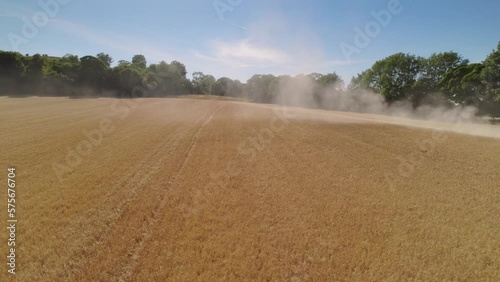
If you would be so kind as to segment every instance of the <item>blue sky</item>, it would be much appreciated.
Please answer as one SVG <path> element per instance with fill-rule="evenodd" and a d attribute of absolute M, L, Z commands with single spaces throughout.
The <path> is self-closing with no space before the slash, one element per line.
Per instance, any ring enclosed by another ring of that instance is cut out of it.
<path fill-rule="evenodd" d="M 246 81 L 251 75 L 256 73 L 291 74 L 318 72 L 322 73 L 337 72 L 348 82 L 352 76 L 368 68 L 377 60 L 398 52 L 427 56 L 434 52 L 454 50 L 474 62 L 480 62 L 495 48 L 500 38 L 500 0 L 480 0 L 476 1 L 454 0 L 415 1 L 409 0 L 294 1 L 232 0 L 139 1 L 53 0 L 30 1 L 26 0 L 6 1 L 0 2 L 0 49 L 32 54 L 37 53 L 61 56 L 69 52 L 80 56 L 94 55 L 100 52 L 108 53 L 116 60 L 130 60 L 134 54 L 144 54 L 150 63 L 177 60 L 185 64 L 189 73 L 200 71 L 219 77 L 226 76 Z M 365 35 L 367 26 L 372 29 L 365 44 L 355 44 L 355 38 L 361 30 Z M 372 13 L 381 13 L 390 17 L 378 22 Z M 356 48 L 356 52 L 346 57 L 345 46 Z M 51 3 L 51 9 L 44 9 L 40 3 Z M 38 24 L 35 31 L 25 27 L 34 23 Z"/>

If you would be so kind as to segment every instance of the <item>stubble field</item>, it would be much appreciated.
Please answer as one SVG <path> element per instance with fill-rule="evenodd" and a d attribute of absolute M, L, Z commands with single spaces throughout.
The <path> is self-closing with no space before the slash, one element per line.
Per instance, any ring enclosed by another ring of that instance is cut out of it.
<path fill-rule="evenodd" d="M 0 98 L 1 219 L 7 218 L 7 167 L 16 166 L 18 233 L 16 278 L 7 273 L 7 229 L 2 227 L 0 248 L 3 259 L 0 280 L 15 279 L 19 281 L 256 281 L 499 281 L 500 274 L 500 139 L 495 138 L 499 128 L 487 126 L 456 125 L 457 132 L 481 128 L 480 132 L 493 137 L 475 136 L 430 129 L 440 127 L 428 122 L 417 122 L 421 128 L 398 125 L 400 119 L 354 114 L 280 108 L 228 100 L 183 98 L 131 100 L 120 99 Z"/>

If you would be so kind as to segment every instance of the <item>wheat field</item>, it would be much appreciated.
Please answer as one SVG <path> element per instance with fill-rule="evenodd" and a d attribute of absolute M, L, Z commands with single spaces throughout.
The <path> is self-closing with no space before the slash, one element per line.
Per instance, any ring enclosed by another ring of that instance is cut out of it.
<path fill-rule="evenodd" d="M 0 275 L 0 281 L 186 281 L 499 281 L 500 275 L 500 139 L 493 138 L 499 128 L 484 126 L 493 136 L 476 136 L 434 129 L 431 123 L 422 121 L 420 127 L 395 124 L 400 119 L 369 115 L 293 109 L 218 99 L 182 98 L 132 100 L 103 98 L 97 99 L 36 98 L 0 98 L 0 145 L 2 218 L 6 218 L 7 167 L 16 166 L 18 231 L 17 272 L 15 278 L 8 274 L 5 262 Z M 2 227 L 0 248 L 2 257 L 7 257 L 7 229 Z M 459 128 L 478 128 L 482 126 L 465 125 Z"/>

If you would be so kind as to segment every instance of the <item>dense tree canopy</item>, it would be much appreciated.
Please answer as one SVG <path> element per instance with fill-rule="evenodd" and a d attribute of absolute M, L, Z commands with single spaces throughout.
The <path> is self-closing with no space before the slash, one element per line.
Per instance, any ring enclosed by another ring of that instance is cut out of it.
<path fill-rule="evenodd" d="M 410 98 L 415 106 L 426 103 L 436 104 L 444 99 L 440 92 L 440 81 L 445 74 L 461 66 L 467 65 L 469 61 L 463 58 L 458 53 L 452 52 L 445 52 L 437 54 L 435 53 L 428 58 L 422 58 L 422 64 L 421 71 L 418 76 L 419 76 L 414 86 L 413 96 Z"/>
<path fill-rule="evenodd" d="M 214 77 L 211 75 L 205 75 L 204 73 L 200 72 L 194 72 L 193 75 L 192 86 L 193 84 L 193 90 L 197 93 L 211 95 L 212 93 L 212 89 L 216 81 Z"/>
<path fill-rule="evenodd" d="M 482 70 L 481 77 L 483 82 L 486 88 L 487 93 L 491 96 L 491 100 L 500 101 L 500 42 L 499 42 L 496 50 L 493 51 L 486 59 L 483 63 L 484 67 L 483 72 Z"/>
<path fill-rule="evenodd" d="M 399 53 L 378 61 L 370 68 L 352 79 L 348 89 L 354 91 L 367 90 L 382 94 L 389 103 L 399 101 L 409 101 L 415 107 L 425 104 L 433 105 L 446 103 L 450 106 L 457 105 L 473 105 L 479 108 L 479 114 L 494 116 L 500 116 L 500 42 L 498 47 L 488 56 L 484 62 L 471 64 L 458 53 L 452 52 L 435 53 L 428 58 L 417 57 L 413 55 Z"/>
<path fill-rule="evenodd" d="M 136 65 L 138 68 L 145 69 L 147 65 L 147 61 L 144 55 L 138 54 L 139 55 L 134 55 L 132 59 L 132 64 Z"/>
<path fill-rule="evenodd" d="M 351 102 L 365 104 L 379 99 L 368 100 L 360 98 L 359 93 L 375 93 L 388 103 L 407 101 L 415 107 L 426 104 L 444 104 L 450 107 L 461 105 L 473 105 L 478 108 L 481 115 L 500 116 L 500 43 L 482 63 L 471 63 L 456 52 L 435 53 L 426 58 L 410 54 L 398 53 L 378 61 L 370 68 L 353 77 L 349 85 L 345 86 L 341 77 L 334 72 L 326 74 L 315 73 L 292 76 L 287 75 L 255 74 L 245 83 L 226 77 L 216 78 L 212 75 L 201 72 L 192 72 L 192 79 L 187 78 L 188 72 L 185 65 L 175 60 L 170 63 L 163 61 L 156 64 L 148 64 L 145 56 L 140 54 L 132 56 L 131 61 L 121 60 L 113 67 L 113 57 L 105 53 L 80 57 L 70 54 L 60 57 L 50 57 L 46 55 L 36 54 L 31 56 L 13 52 L 0 51 L 0 95 L 10 95 L 91 96 L 104 96 L 133 97 L 139 96 L 158 97 L 188 94 L 200 94 L 237 97 L 260 103 L 275 103 L 308 107 L 335 108 L 331 104 L 344 103 L 342 97 L 352 97 Z M 362 106 L 349 108 L 362 111 Z"/>
<path fill-rule="evenodd" d="M 422 58 L 409 54 L 397 53 L 375 63 L 372 68 L 363 73 L 361 80 L 363 87 L 373 90 L 382 94 L 388 102 L 392 102 L 410 98 L 414 95 L 415 84 L 423 67 L 423 62 Z"/>
<path fill-rule="evenodd" d="M 104 53 L 100 53 L 95 56 L 102 61 L 107 67 L 110 67 L 113 62 L 113 58 L 109 55 Z"/>
<path fill-rule="evenodd" d="M 8 94 L 9 90 L 14 88 L 21 83 L 23 76 L 25 72 L 25 65 L 23 61 L 23 57 L 21 54 L 14 52 L 0 52 L 0 82 L 2 86 L 0 91 L 5 94 Z"/>
<path fill-rule="evenodd" d="M 484 93 L 484 87 L 481 80 L 481 74 L 484 67 L 482 64 L 471 64 L 467 65 L 464 65 L 451 70 L 445 74 L 443 76 L 440 82 L 442 92 L 451 100 L 459 104 L 464 104 L 469 105 L 477 102 Z M 473 96 L 469 95 L 472 93 L 476 94 Z"/>

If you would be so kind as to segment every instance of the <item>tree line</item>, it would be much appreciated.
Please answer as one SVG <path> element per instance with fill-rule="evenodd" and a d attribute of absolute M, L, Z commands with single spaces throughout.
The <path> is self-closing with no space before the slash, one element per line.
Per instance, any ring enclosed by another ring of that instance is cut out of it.
<path fill-rule="evenodd" d="M 134 55 L 131 61 L 120 60 L 112 67 L 114 60 L 109 54 L 101 53 L 94 56 L 79 57 L 71 54 L 60 57 L 53 57 L 46 55 L 23 55 L 16 52 L 0 51 L 0 95 L 21 96 L 26 95 L 79 97 L 83 96 L 132 97 L 140 96 L 159 97 L 190 94 L 202 94 L 245 98 L 250 101 L 264 103 L 275 103 L 320 108 L 336 108 L 331 105 L 339 101 L 331 97 L 352 96 L 362 92 L 377 93 L 389 104 L 402 101 L 411 103 L 414 108 L 423 105 L 444 105 L 450 107 L 474 105 L 479 109 L 479 114 L 500 117 L 500 44 L 480 63 L 472 63 L 454 51 L 437 53 L 426 58 L 410 54 L 398 53 L 378 61 L 370 68 L 354 77 L 347 86 L 339 75 L 334 72 L 327 74 L 312 73 L 306 75 L 300 74 L 296 76 L 264 74 L 256 74 L 244 83 L 225 77 L 217 79 L 211 75 L 195 71 L 188 80 L 186 66 L 178 61 L 148 64 L 144 55 Z M 140 85 L 148 90 L 134 95 L 133 88 Z"/>
<path fill-rule="evenodd" d="M 445 104 L 449 106 L 474 106 L 479 109 L 479 115 L 500 116 L 500 43 L 498 43 L 497 49 L 487 56 L 482 63 L 472 63 L 457 53 L 453 52 L 434 53 L 428 59 L 410 54 L 398 53 L 376 62 L 372 67 L 353 78 L 349 86 L 349 92 L 368 90 L 382 94 L 388 103 L 403 101 L 409 101 L 416 107 L 422 105 L 428 105 Z"/>

